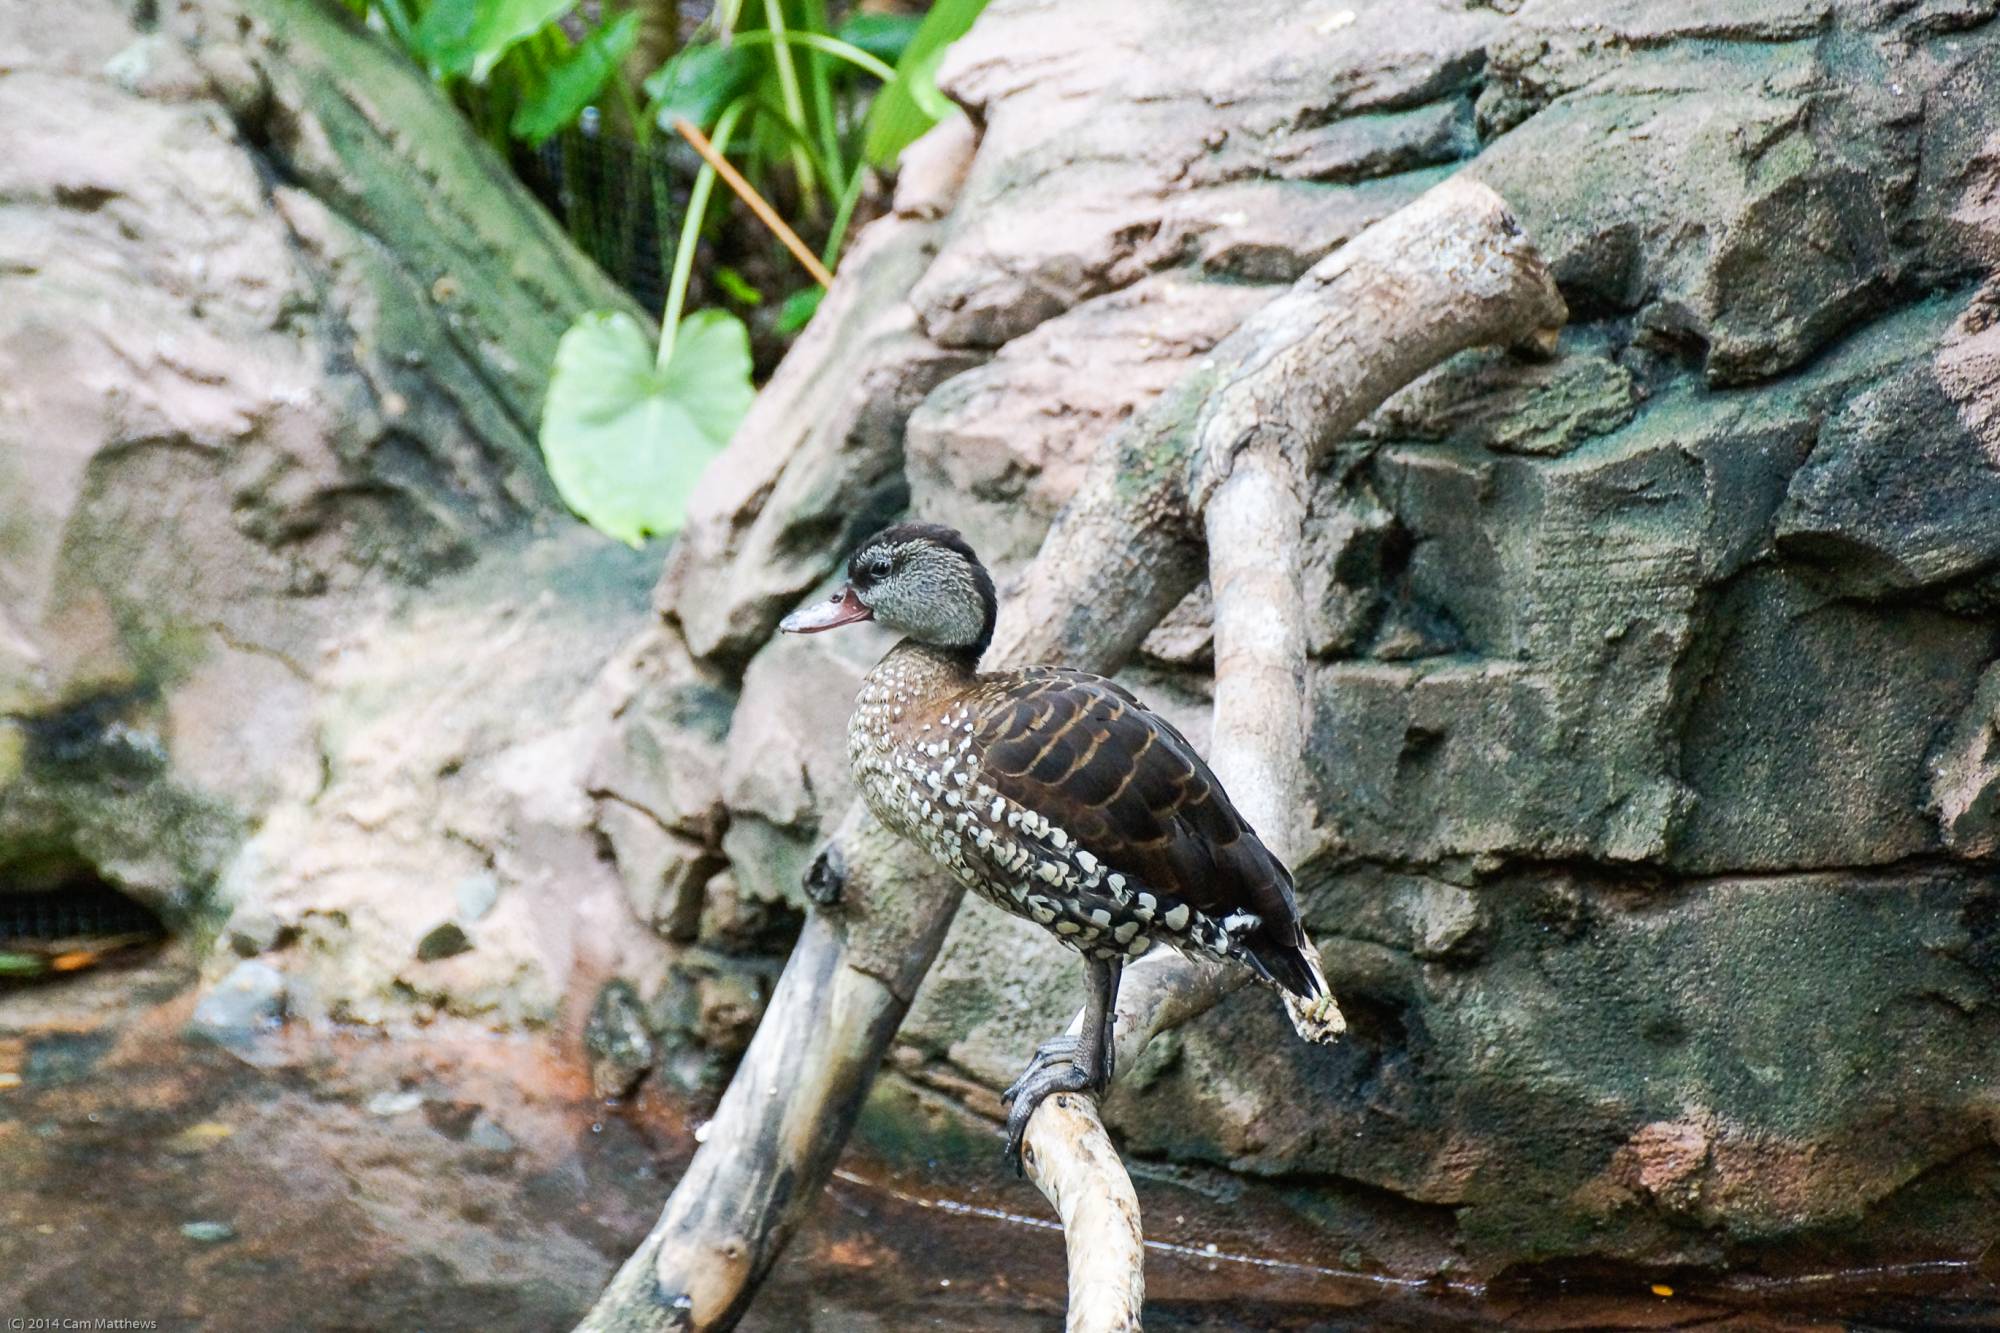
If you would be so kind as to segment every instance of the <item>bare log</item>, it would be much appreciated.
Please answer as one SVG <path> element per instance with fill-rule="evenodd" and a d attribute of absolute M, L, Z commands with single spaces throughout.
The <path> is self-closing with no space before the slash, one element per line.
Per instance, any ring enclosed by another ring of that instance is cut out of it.
<path fill-rule="evenodd" d="M 1304 846 L 1305 820 L 1300 793 L 1307 791 L 1306 619 L 1299 554 L 1303 544 L 1309 474 L 1269 440 L 1240 454 L 1237 465 L 1205 509 L 1214 607 L 1215 685 L 1211 762 L 1239 809 L 1286 865 L 1295 865 Z M 1345 1031 L 1346 1023 L 1325 980 L 1316 946 L 1308 937 L 1304 950 L 1325 994 L 1311 1001 L 1287 994 L 1284 1002 L 1298 1034 L 1307 1041 L 1329 1042 Z"/>
<path fill-rule="evenodd" d="M 936 874 L 920 852 L 892 836 L 857 805 L 836 835 L 847 864 L 836 873 L 841 911 L 813 913 L 795 947 L 758 1031 L 719 1105 L 708 1135 L 645 1242 L 618 1273 L 578 1329 L 601 1333 L 728 1328 L 741 1316 L 760 1279 L 828 1178 L 879 1063 L 952 919 L 957 896 L 932 897 L 929 882 Z"/>
<path fill-rule="evenodd" d="M 1037 1152 L 1032 1145 L 1024 1145 L 1023 1163 L 1028 1176 L 1055 1208 L 1062 1223 L 1067 1252 L 1067 1333 L 1139 1333 L 1144 1294 L 1142 1230 L 1136 1193 L 1100 1121 L 1085 1099 L 1074 1094 L 1059 1094 L 1044 1101 L 1035 1118 L 1045 1123 L 1044 1136 L 1061 1151 Z"/>
<path fill-rule="evenodd" d="M 1256 314 L 1155 403 L 1095 461 L 1002 615 L 994 658 L 1003 666 L 1051 660 L 1098 671 L 1116 670 L 1155 623 L 1201 579 L 1202 512 L 1234 474 L 1209 529 L 1225 557 L 1218 570 L 1218 706 L 1214 766 L 1234 797 L 1282 855 L 1295 856 L 1303 830 L 1293 826 L 1302 777 L 1304 636 L 1297 623 L 1264 626 L 1253 600 L 1274 588 L 1280 617 L 1302 618 L 1295 567 L 1270 578 L 1250 565 L 1286 530 L 1294 553 L 1307 467 L 1395 390 L 1454 353 L 1479 344 L 1546 338 L 1565 313 L 1547 274 L 1496 195 L 1455 178 L 1360 235 Z M 825 1180 L 905 1007 L 940 943 L 961 894 L 873 824 L 851 816 L 838 837 L 848 875 L 838 912 L 815 913 L 704 1143 L 641 1252 L 626 1264 L 584 1324 L 589 1329 L 728 1328 Z M 1046 1102 L 1029 1123 L 1025 1145 L 1057 1210 L 1131 1193 L 1088 1098 Z M 1168 957 L 1129 968 L 1116 1019 L 1119 1068 L 1131 1068 L 1151 1035 L 1198 1015 L 1241 981 L 1235 971 Z M 1123 1264 L 1119 1290 L 1142 1291 L 1137 1249 L 1107 1247 L 1105 1263 Z M 1074 1323 L 1101 1308 L 1094 1301 L 1073 1310 L 1073 1330 L 1127 1327 L 1118 1323 Z M 1237 546 L 1237 527 L 1269 526 L 1255 545 Z"/>
<path fill-rule="evenodd" d="M 1396 390 L 1459 351 L 1486 344 L 1546 344 L 1567 314 L 1543 264 L 1497 194 L 1460 174 L 1355 236 L 1242 324 L 1093 459 L 1080 490 L 1060 514 L 1013 600 L 1036 606 L 1035 640 L 1061 662 L 1096 654 L 1122 663 L 1151 628 L 1199 582 L 1206 564 L 1198 519 L 1210 494 L 1251 440 L 1273 439 L 1313 462 Z M 1020 618 L 1001 624 L 995 647 L 1011 660 L 1028 625 Z M 1057 595 L 1078 585 L 1096 592 L 1080 602 Z"/>

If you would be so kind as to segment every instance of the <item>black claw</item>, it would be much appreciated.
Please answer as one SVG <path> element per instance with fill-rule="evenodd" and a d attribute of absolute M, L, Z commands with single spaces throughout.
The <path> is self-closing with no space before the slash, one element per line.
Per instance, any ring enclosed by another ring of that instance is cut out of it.
<path fill-rule="evenodd" d="M 1042 1101 L 1055 1093 L 1083 1091 L 1091 1082 L 1088 1072 L 1066 1061 L 1042 1063 L 1042 1055 L 1038 1050 L 1036 1062 L 1016 1085 L 1007 1124 L 1007 1140 L 1002 1159 L 1021 1177 L 1025 1174 L 1021 1156 L 1022 1142 L 1029 1121 Z"/>

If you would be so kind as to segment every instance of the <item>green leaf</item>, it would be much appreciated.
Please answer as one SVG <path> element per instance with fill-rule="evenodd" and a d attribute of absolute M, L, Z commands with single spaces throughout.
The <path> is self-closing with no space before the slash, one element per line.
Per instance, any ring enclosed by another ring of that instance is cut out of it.
<path fill-rule="evenodd" d="M 864 150 L 869 161 L 881 169 L 893 167 L 903 149 L 951 112 L 951 104 L 936 87 L 936 74 L 946 49 L 966 32 L 983 9 L 987 0 L 936 0 L 900 58 L 897 79 L 876 96 L 867 117 Z"/>
<path fill-rule="evenodd" d="M 377 26 L 375 20 L 379 17 L 384 28 L 406 54 L 410 54 L 421 62 L 423 58 L 416 35 L 415 29 L 403 0 L 383 0 L 379 7 L 370 7 L 370 26 Z"/>
<path fill-rule="evenodd" d="M 898 62 L 913 40 L 922 23 L 919 16 L 886 14 L 856 14 L 844 21 L 834 35 L 841 41 L 858 48 L 892 66 Z"/>
<path fill-rule="evenodd" d="M 675 118 L 684 117 L 703 130 L 711 129 L 724 107 L 750 87 L 757 76 L 758 57 L 745 48 L 708 43 L 688 46 L 645 80 L 644 86 L 656 124 L 671 132 Z"/>
<path fill-rule="evenodd" d="M 39 956 L 21 953 L 0 951 L 0 976 L 32 976 L 39 975 L 48 970 L 47 961 Z"/>
<path fill-rule="evenodd" d="M 748 334 L 742 322 L 724 312 L 708 309 L 689 316 L 680 325 L 668 365 L 656 369 L 652 343 L 637 321 L 621 311 L 596 311 L 582 316 L 559 341 L 541 428 L 541 444 L 552 478 L 566 503 L 601 532 L 637 547 L 646 535 L 675 531 L 682 523 L 686 501 L 707 463 L 720 451 L 748 411 L 754 395 Z"/>
<path fill-rule="evenodd" d="M 714 281 L 731 299 L 748 306 L 759 306 L 764 298 L 763 292 L 755 286 L 736 269 L 727 265 L 716 265 L 711 275 Z"/>
<path fill-rule="evenodd" d="M 469 75 L 475 83 L 482 82 L 509 48 L 561 17 L 572 8 L 576 0 L 431 0 L 413 34 L 418 54 L 440 74 L 449 77 Z"/>
<path fill-rule="evenodd" d="M 547 139 L 573 122 L 588 104 L 595 99 L 636 42 L 639 15 L 630 11 L 611 24 L 594 30 L 565 58 L 548 71 L 546 77 L 516 109 L 510 123 L 511 134 L 538 147 Z"/>
<path fill-rule="evenodd" d="M 803 330 L 817 312 L 825 293 L 825 289 L 815 285 L 792 292 L 781 304 L 776 318 L 776 329 L 781 335 L 789 337 Z"/>
<path fill-rule="evenodd" d="M 895 70 L 865 50 L 821 33 L 788 31 L 781 34 L 767 29 L 738 34 L 732 45 L 737 48 L 773 48 L 781 44 L 831 56 L 887 84 L 895 79 Z"/>

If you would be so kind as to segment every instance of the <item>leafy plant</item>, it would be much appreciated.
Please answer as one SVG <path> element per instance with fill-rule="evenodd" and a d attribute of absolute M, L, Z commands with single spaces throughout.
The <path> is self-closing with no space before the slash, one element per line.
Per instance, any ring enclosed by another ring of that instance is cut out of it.
<path fill-rule="evenodd" d="M 624 312 L 602 311 L 585 315 L 567 331 L 558 347 L 540 434 L 550 473 L 566 503 L 605 534 L 637 546 L 647 535 L 675 531 L 681 524 L 685 500 L 711 457 L 720 451 L 749 408 L 752 398 L 749 339 L 743 323 L 723 311 L 705 310 L 686 317 L 664 362 L 639 324 Z"/>
<path fill-rule="evenodd" d="M 792 200 L 820 241 L 822 263 L 834 266 L 871 166 L 892 167 L 903 146 L 952 109 L 935 87 L 935 67 L 945 48 L 968 28 L 987 0 L 940 0 L 926 19 L 859 14 L 830 31 L 825 0 L 726 0 L 714 11 L 712 37 L 690 45 L 646 81 L 647 114 L 660 128 L 669 129 L 681 118 L 706 131 L 729 106 L 742 105 L 747 120 L 736 163 L 762 192 Z M 879 108 L 892 101 L 909 106 L 876 129 Z"/>
<path fill-rule="evenodd" d="M 896 78 L 888 83 L 870 107 L 866 125 L 865 151 L 868 162 L 885 169 L 894 165 L 907 146 L 956 110 L 937 88 L 936 75 L 948 47 L 966 33 L 984 8 L 987 0 L 938 0 L 910 35 L 896 62 Z"/>
<path fill-rule="evenodd" d="M 537 146 L 576 121 L 615 76 L 636 42 L 639 17 L 634 11 L 590 32 L 561 62 L 548 70 L 545 78 L 517 105 L 509 121 L 509 131 L 515 138 Z"/>
<path fill-rule="evenodd" d="M 703 469 L 734 433 L 754 398 L 748 333 L 741 321 L 721 310 L 702 311 L 681 319 L 700 227 L 714 186 L 715 169 L 705 163 L 695 183 L 677 252 L 656 349 L 630 315 L 616 311 L 592 311 L 575 322 L 559 341 L 539 437 L 552 478 L 566 503 L 601 532 L 636 546 L 647 536 L 679 529 L 687 498 Z M 740 103 L 724 113 L 714 134 L 717 148 L 725 151 L 741 114 Z"/>
<path fill-rule="evenodd" d="M 352 11 L 403 47 L 498 148 L 539 147 L 560 135 L 563 210 L 572 234 L 605 264 L 629 264 L 647 212 L 661 240 L 660 267 L 670 269 L 658 344 L 625 312 L 595 311 L 576 321 L 558 344 L 539 439 L 554 482 L 570 508 L 607 534 L 630 543 L 680 527 L 687 496 L 706 464 L 725 444 L 750 407 L 752 359 L 748 329 L 735 315 L 712 309 L 682 316 L 717 171 L 704 161 L 677 226 L 666 158 L 653 145 L 684 122 L 708 135 L 716 151 L 785 217 L 758 202 L 774 225 L 806 233 L 826 270 L 834 267 L 873 168 L 891 168 L 907 144 L 953 110 L 934 80 L 945 49 L 971 26 L 986 0 L 938 0 L 924 19 L 855 14 L 833 29 L 826 0 L 720 0 L 693 39 L 633 89 L 623 69 L 639 41 L 640 15 L 607 0 L 586 23 L 575 0 L 342 0 Z M 812 319 L 823 290 L 715 265 L 707 286 L 746 309 L 762 308 L 761 327 L 788 339 Z M 601 117 L 586 136 L 575 132 L 592 106 L 607 107 L 633 139 L 632 168 L 643 176 L 642 188 L 612 199 L 586 182 L 578 160 L 604 141 Z"/>
<path fill-rule="evenodd" d="M 575 121 L 584 109 L 607 92 L 623 89 L 616 71 L 633 47 L 639 30 L 637 13 L 609 16 L 601 23 L 583 26 L 582 36 L 574 41 L 563 26 L 577 8 L 576 0 L 344 0 L 349 10 L 393 39 L 453 97 L 485 138 L 504 149 L 510 139 L 536 146 Z"/>
<path fill-rule="evenodd" d="M 907 144 L 953 110 L 936 88 L 935 73 L 949 44 L 970 27 L 986 0 L 940 0 L 920 23 L 859 16 L 829 34 L 824 0 L 726 0 L 716 9 L 714 39 L 691 44 L 647 80 L 645 119 L 664 131 L 685 123 L 711 133 L 714 150 L 729 157 L 764 192 L 788 195 L 808 217 L 823 217 L 822 264 L 833 267 L 872 163 L 891 166 Z M 686 500 L 707 462 L 724 447 L 751 404 L 749 342 L 741 321 L 713 309 L 680 319 L 693 257 L 716 172 L 706 161 L 694 189 L 674 258 L 659 346 L 649 362 L 645 336 L 629 317 L 602 312 L 584 317 L 565 334 L 558 352 L 540 438 L 553 478 L 568 504 L 600 530 L 629 543 L 679 528 Z M 778 305 L 777 327 L 786 337 L 804 327 L 818 307 L 821 287 L 792 290 Z M 717 267 L 717 284 L 747 305 L 761 305 L 765 295 L 732 269 Z"/>

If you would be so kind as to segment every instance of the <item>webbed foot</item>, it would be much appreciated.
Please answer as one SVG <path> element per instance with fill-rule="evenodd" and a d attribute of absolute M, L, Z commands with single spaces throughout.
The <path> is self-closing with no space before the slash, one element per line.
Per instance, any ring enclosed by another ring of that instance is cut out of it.
<path fill-rule="evenodd" d="M 1101 1052 L 1094 1070 L 1078 1060 L 1084 1054 L 1081 1037 L 1064 1033 L 1041 1044 L 1023 1074 L 1002 1094 L 1003 1102 L 1010 1104 L 1004 1160 L 1020 1175 L 1024 1174 L 1020 1151 L 1028 1122 L 1041 1101 L 1053 1093 L 1080 1091 L 1103 1092 L 1111 1082 L 1112 1060 L 1108 1043 Z"/>
<path fill-rule="evenodd" d="M 1039 1051 L 1036 1060 L 1009 1091 L 1005 1099 L 1011 1102 L 1007 1124 L 1007 1140 L 1003 1155 L 1018 1177 L 1025 1174 L 1021 1155 L 1022 1143 L 1029 1120 L 1043 1100 L 1056 1093 L 1081 1091 L 1090 1085 L 1089 1072 L 1066 1060 L 1044 1062 Z"/>
<path fill-rule="evenodd" d="M 1079 1037 L 1066 1033 L 1050 1039 L 1040 1045 L 1023 1073 L 1001 1094 L 1003 1103 L 1012 1102 L 1038 1073 L 1055 1064 L 1073 1064 L 1080 1041 Z"/>

